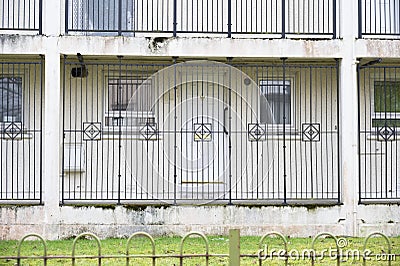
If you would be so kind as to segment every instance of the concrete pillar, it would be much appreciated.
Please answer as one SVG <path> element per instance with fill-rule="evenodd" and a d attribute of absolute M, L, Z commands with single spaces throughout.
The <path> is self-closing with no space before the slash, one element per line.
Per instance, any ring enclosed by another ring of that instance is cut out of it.
<path fill-rule="evenodd" d="M 59 223 L 60 219 L 59 198 L 60 184 L 59 184 L 61 169 L 60 170 L 61 160 L 61 132 L 60 128 L 61 114 L 60 63 L 60 55 L 58 47 L 58 37 L 60 33 L 60 9 L 61 1 L 43 0 L 43 34 L 47 36 L 44 40 L 45 46 L 45 54 L 44 111 L 43 166 L 43 199 L 45 207 L 43 221 L 45 225 L 44 234 L 47 239 L 55 239 L 59 234 Z"/>
<path fill-rule="evenodd" d="M 342 233 L 352 235 L 357 235 L 357 219 L 358 189 L 358 181 L 359 177 L 358 164 L 358 104 L 356 63 L 355 50 L 355 39 L 357 35 L 357 23 L 353 23 L 358 16 L 357 11 L 357 1 L 341 1 L 340 13 L 341 15 L 341 36 L 343 40 L 343 44 L 342 57 L 340 65 L 340 95 L 339 99 L 340 107 L 340 132 L 341 160 L 342 200 L 344 204 L 341 215 L 345 218 L 346 228 L 346 232 Z"/>
<path fill-rule="evenodd" d="M 59 195 L 60 187 L 59 182 L 61 170 L 60 168 L 61 156 L 60 138 L 61 134 L 60 125 L 61 115 L 60 70 L 60 56 L 57 50 L 57 39 L 49 39 L 45 57 L 46 61 L 45 66 L 45 79 L 44 102 L 44 129 L 43 154 L 44 158 L 43 163 L 43 198 L 45 206 L 45 219 L 44 224 L 46 224 L 45 233 L 47 238 L 52 239 L 58 235 L 59 213 Z"/>

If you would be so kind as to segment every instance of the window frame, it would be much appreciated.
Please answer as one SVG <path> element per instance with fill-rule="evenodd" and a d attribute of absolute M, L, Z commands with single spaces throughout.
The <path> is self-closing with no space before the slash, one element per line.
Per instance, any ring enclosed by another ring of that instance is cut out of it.
<path fill-rule="evenodd" d="M 266 75 L 266 78 L 262 77 L 258 79 L 258 88 L 259 98 L 257 99 L 258 109 L 258 116 L 260 124 L 265 124 L 269 132 L 279 133 L 283 133 L 284 126 L 286 133 L 297 133 L 297 128 L 296 105 L 297 93 L 296 89 L 295 76 L 288 76 L 284 79 L 282 75 L 270 77 Z M 262 123 L 260 119 L 261 119 L 261 103 L 262 97 L 267 97 L 262 93 L 261 86 L 261 81 L 270 81 L 279 82 L 290 81 L 290 113 L 291 119 L 290 123 L 284 124 L 279 124 L 275 123 L 271 124 L 267 123 Z"/>
<path fill-rule="evenodd" d="M 109 110 L 110 96 L 110 80 L 116 80 L 120 79 L 124 81 L 133 81 L 131 84 L 137 81 L 142 81 L 139 86 L 139 82 L 134 83 L 137 85 L 136 90 L 145 82 L 149 80 L 149 76 L 137 75 L 126 75 L 122 76 L 114 75 L 106 75 L 104 79 L 105 92 L 104 93 L 104 112 L 103 110 L 104 118 L 104 128 L 108 130 L 105 131 L 115 131 L 119 130 L 119 128 L 132 130 L 133 129 L 139 129 L 143 126 L 142 124 L 132 125 L 128 125 L 123 122 L 120 126 L 117 119 L 116 124 L 108 124 L 106 119 L 110 119 L 122 117 L 123 120 L 130 117 L 132 118 L 155 119 L 155 114 L 151 110 L 147 111 L 132 111 L 128 112 L 125 110 Z M 129 99 L 127 107 L 129 106 Z M 132 94 L 136 93 L 134 91 Z"/>
<path fill-rule="evenodd" d="M 378 82 L 383 82 L 381 83 L 388 82 L 397 82 L 399 85 L 399 90 L 400 88 L 400 79 L 390 78 L 390 77 L 385 79 L 382 77 L 376 77 L 378 78 L 373 78 L 371 82 L 372 86 L 371 87 L 370 96 L 372 100 L 371 103 L 371 118 L 370 120 L 371 124 L 371 128 L 378 128 L 382 126 L 374 126 L 373 124 L 373 120 L 387 120 L 392 119 L 399 120 L 400 123 L 400 111 L 398 112 L 376 112 L 375 109 L 375 83 Z M 400 128 L 400 124 L 399 126 L 395 126 L 395 128 Z"/>
<path fill-rule="evenodd" d="M 129 12 L 124 12 L 127 8 L 126 4 L 122 2 L 122 7 L 117 6 L 117 3 L 113 6 L 110 5 L 106 6 L 101 6 L 103 2 L 99 2 L 97 8 L 97 13 L 94 5 L 89 6 L 86 1 L 79 0 L 77 1 L 72 1 L 71 4 L 72 5 L 67 8 L 71 10 L 72 18 L 71 24 L 73 28 L 83 31 L 85 35 L 98 35 L 109 36 L 114 35 L 120 30 L 128 35 L 133 35 L 135 30 L 135 7 L 133 2 L 132 5 L 132 10 L 128 10 L 133 12 L 128 16 Z M 118 13 L 120 7 L 123 11 L 121 14 L 122 18 L 121 19 L 122 22 L 121 29 L 118 28 L 119 12 Z M 100 23 L 100 18 L 93 14 L 97 14 L 99 17 L 102 13 L 105 20 Z M 109 16 L 104 16 L 104 12 L 105 14 L 108 7 L 112 11 L 108 11 Z M 79 15 L 82 16 L 75 21 L 74 17 Z M 94 12 L 83 12 L 89 9 Z M 129 1 L 125 3 L 129 5 Z"/>
<path fill-rule="evenodd" d="M 21 107 L 20 114 L 21 118 L 20 121 L 11 121 L 3 122 L 5 121 L 0 121 L 0 125 L 3 130 L 4 126 L 4 125 L 15 122 L 22 123 L 20 124 L 24 125 L 24 121 L 25 103 L 25 79 L 25 74 L 20 72 L 16 73 L 4 73 L 0 74 L 0 78 L 10 77 L 13 78 L 21 78 Z"/>

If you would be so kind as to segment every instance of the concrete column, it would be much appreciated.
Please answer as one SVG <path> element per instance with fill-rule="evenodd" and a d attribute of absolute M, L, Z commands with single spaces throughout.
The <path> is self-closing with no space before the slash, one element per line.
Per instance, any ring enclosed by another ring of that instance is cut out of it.
<path fill-rule="evenodd" d="M 355 50 L 355 39 L 357 35 L 357 24 L 354 19 L 358 17 L 357 10 L 357 1 L 341 1 L 341 6 L 340 10 L 341 18 L 341 36 L 343 40 L 343 44 L 342 57 L 340 67 L 340 96 L 339 100 L 340 106 L 340 134 L 341 160 L 342 200 L 344 204 L 342 211 L 342 215 L 345 219 L 346 227 L 346 232 L 342 233 L 352 235 L 357 235 L 357 215 L 358 193 L 358 181 L 359 177 L 358 164 L 358 104 L 356 63 Z"/>
<path fill-rule="evenodd" d="M 61 152 L 61 132 L 60 128 L 61 114 L 60 65 L 60 56 L 58 46 L 58 39 L 61 29 L 60 23 L 62 16 L 60 7 L 63 1 L 43 0 L 43 35 L 47 36 L 43 40 L 45 54 L 44 111 L 43 166 L 43 200 L 45 204 L 43 222 L 44 226 L 44 234 L 47 239 L 55 239 L 59 234 L 59 220 L 60 222 L 59 195 L 60 187 L 59 182 L 60 178 Z"/>
<path fill-rule="evenodd" d="M 45 55 L 45 73 L 44 106 L 44 120 L 43 157 L 43 199 L 45 206 L 43 222 L 45 224 L 44 233 L 47 239 L 55 239 L 59 234 L 59 219 L 60 221 L 59 196 L 60 186 L 59 184 L 61 169 L 60 170 L 61 160 L 61 131 L 60 127 L 61 115 L 61 105 L 60 74 L 60 55 L 58 51 L 56 38 L 51 38 L 47 40 L 47 47 Z"/>

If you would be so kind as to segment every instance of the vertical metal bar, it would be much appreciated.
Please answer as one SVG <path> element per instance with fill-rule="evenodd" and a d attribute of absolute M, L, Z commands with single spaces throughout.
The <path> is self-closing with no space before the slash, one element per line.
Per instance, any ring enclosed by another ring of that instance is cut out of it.
<path fill-rule="evenodd" d="M 398 184 L 398 179 L 399 175 L 398 170 L 399 167 L 398 164 L 395 164 L 395 176 L 394 176 L 396 184 Z M 398 68 L 395 68 L 394 71 L 394 80 L 398 80 Z M 397 142 L 393 145 L 395 145 L 395 155 L 396 157 L 398 153 L 399 155 L 398 148 L 398 142 Z M 398 102 L 400 100 L 397 94 L 395 94 L 395 102 Z M 398 190 L 396 190 L 394 197 L 398 198 Z M 392 175 L 392 180 L 391 184 L 393 185 L 393 172 Z M 392 193 L 392 197 L 393 199 L 393 195 Z"/>
<path fill-rule="evenodd" d="M 385 115 L 384 120 L 385 118 L 385 125 L 383 126 L 387 127 L 388 125 L 387 119 L 388 108 L 391 108 L 391 106 L 387 106 L 387 96 L 388 90 L 387 86 L 391 86 L 387 84 L 388 80 L 387 79 L 387 69 L 385 66 L 383 69 L 384 73 L 384 77 L 383 75 L 384 81 L 384 98 L 383 96 L 384 102 L 384 107 Z M 386 139 L 385 142 L 385 187 L 385 197 L 387 200 L 388 196 L 388 139 Z M 391 93 L 390 89 L 389 88 L 389 93 Z M 391 99 L 391 95 L 389 95 L 390 97 Z"/>
<path fill-rule="evenodd" d="M 26 150 L 25 146 L 25 142 L 23 140 L 22 145 L 22 162 L 24 162 L 22 166 L 22 178 L 23 176 L 21 189 L 23 200 L 25 197 L 25 180 L 26 158 L 25 159 L 26 152 L 27 154 L 28 160 L 29 162 L 29 154 L 30 156 L 29 149 L 30 145 L 28 144 L 27 143 L 28 148 L 28 152 L 27 153 Z M 30 83 L 33 82 L 33 86 L 29 86 L 29 88 L 26 94 L 29 98 L 30 96 L 31 88 L 34 90 L 38 89 L 37 88 L 36 83 L 36 79 L 38 66 L 36 63 L 32 63 L 33 69 L 33 70 L 29 69 L 28 71 L 28 84 L 32 84 Z M 27 103 L 24 103 L 28 108 L 27 114 L 24 117 L 24 112 L 22 109 L 21 118 L 22 123 L 25 123 L 26 119 L 28 119 L 31 107 L 30 98 Z M 22 69 L 26 69 L 27 64 L 30 69 L 31 64 L 30 63 L 26 64 L 25 63 L 22 65 Z M 18 106 L 22 106 L 21 99 L 19 99 L 18 102 Z M 33 71 L 33 76 L 32 80 L 30 77 L 31 75 L 31 71 Z M 22 130 L 21 135 L 22 140 L 24 132 Z M 33 178 L 37 178 L 34 172 L 33 174 Z M 18 69 L 19 73 L 21 73 L 21 69 Z M 30 192 L 28 186 L 28 196 Z M 35 104 L 33 104 L 34 109 L 36 108 Z M 30 176 L 29 179 L 27 180 L 30 180 Z"/>
<path fill-rule="evenodd" d="M 229 266 L 239 266 L 240 264 L 240 230 L 238 229 L 230 229 L 229 232 Z"/>
<path fill-rule="evenodd" d="M 360 89 L 361 91 L 360 78 L 360 74 L 361 68 L 360 70 L 360 65 L 358 62 L 357 67 L 357 81 L 358 105 L 358 148 L 359 166 L 358 164 L 359 172 L 358 192 L 358 203 L 360 204 L 362 200 L 361 201 L 362 195 L 362 191 L 361 193 L 362 188 L 361 179 L 362 179 L 361 172 L 361 159 L 362 161 L 361 152 L 361 104 L 361 94 Z"/>
<path fill-rule="evenodd" d="M 228 204 L 231 205 L 232 203 L 232 161 L 231 163 L 232 157 L 232 141 L 231 143 L 232 127 L 231 123 L 232 121 L 232 108 L 231 104 L 232 98 L 232 67 L 229 67 L 228 82 L 228 106 L 229 110 L 228 121 L 228 156 L 229 186 L 229 200 Z M 231 66 L 232 58 L 227 58 L 229 66 L 230 64 Z"/>
<path fill-rule="evenodd" d="M 65 167 L 65 163 L 64 165 L 65 160 L 64 155 L 65 157 L 65 150 L 64 152 L 65 146 L 65 132 L 64 134 L 65 128 L 65 99 L 66 79 L 66 65 L 67 55 L 63 55 L 63 79 L 62 84 L 63 82 L 62 89 L 62 145 L 62 150 L 61 159 L 62 157 L 61 164 L 61 174 L 62 172 L 61 179 L 62 177 L 61 186 L 61 204 L 65 203 L 64 202 L 64 197 L 65 185 L 64 187 L 65 179 L 65 173 L 64 169 Z"/>
<path fill-rule="evenodd" d="M 323 32 L 325 32 L 325 21 L 327 21 L 327 28 L 329 32 L 329 1 L 327 4 L 324 0 L 322 3 L 322 14 L 323 12 L 322 19 L 322 25 L 321 27 Z M 336 0 L 335 0 L 334 5 L 335 12 L 337 12 L 337 5 Z M 327 15 L 327 19 L 325 16 L 325 10 L 326 6 L 328 10 Z M 336 33 L 336 28 L 334 28 L 334 32 Z M 318 22 L 321 23 L 321 21 Z M 334 27 L 336 27 L 335 25 Z M 336 22 L 336 19 L 335 20 Z"/>
<path fill-rule="evenodd" d="M 64 28 L 65 26 L 65 34 L 68 34 L 68 30 L 69 28 L 68 24 L 69 20 L 69 0 L 65 0 L 65 20 L 64 24 L 65 22 Z M 73 20 L 72 23 L 73 25 Z M 72 1 L 74 0 L 70 0 Z"/>
<path fill-rule="evenodd" d="M 3 183 L 4 182 L 0 181 L 0 198 L 3 199 Z M 0 74 L 3 75 L 4 73 L 4 63 L 2 63 L 1 66 Z M 2 141 L 0 141 L 0 151 L 3 151 L 4 149 L 3 144 L 5 143 Z M 0 101 L 3 102 L 4 100 L 4 98 L 3 91 L 0 95 Z M 0 161 L 4 162 L 3 161 L 6 159 L 3 159 L 3 152 L 0 152 Z M 0 176 L 3 176 L 3 172 L 4 168 L 2 166 L 0 169 Z M 0 86 L 3 86 L 3 80 L 0 80 Z M 8 168 L 6 167 L 5 167 L 6 169 Z M 4 1 L 3 4 L 4 6 Z M 6 174 L 5 176 L 7 176 Z"/>
<path fill-rule="evenodd" d="M 312 110 L 313 102 L 312 96 L 313 88 L 313 74 L 312 76 L 313 69 L 311 65 L 309 68 L 309 78 L 310 82 L 309 87 L 309 123 L 312 124 L 313 122 L 313 114 Z M 312 149 L 313 143 L 312 141 L 309 142 L 310 146 L 310 175 L 311 179 L 310 182 L 311 194 L 311 198 L 313 198 L 314 194 L 314 185 L 313 180 L 314 182 L 313 156 L 314 158 Z"/>
<path fill-rule="evenodd" d="M 25 105 L 29 107 L 27 116 L 28 120 L 32 112 L 31 104 L 31 95 L 34 95 L 37 89 L 36 86 L 38 78 L 40 83 L 40 99 L 41 97 L 41 91 L 42 85 L 41 81 L 43 80 L 41 75 L 43 74 L 42 67 L 42 60 L 37 67 L 36 63 L 34 69 L 33 81 L 35 85 L 33 87 L 33 93 L 31 89 L 28 89 L 28 103 Z M 32 174 L 31 163 L 31 157 L 33 157 L 34 165 L 36 161 L 36 156 L 32 156 L 31 147 L 32 145 L 28 143 L 28 151 L 24 151 L 24 155 L 26 152 L 28 159 L 28 169 L 27 171 L 29 175 L 28 180 L 28 194 L 29 192 L 28 198 L 33 194 L 32 199 L 33 198 L 36 199 L 35 189 L 33 189 L 33 193 L 31 192 L 31 178 Z M 36 132 L 33 133 L 34 138 L 33 139 L 33 151 L 34 155 L 37 151 L 36 146 Z M 33 126 L 30 126 L 30 131 L 32 127 L 34 132 L 36 126 L 36 116 L 34 115 L 33 118 Z M 34 97 L 33 102 L 33 114 L 35 115 L 36 106 L 36 97 Z M 33 173 L 33 178 L 34 184 L 37 177 L 35 170 Z M 41 204 L 41 194 L 40 196 L 42 190 L 40 185 L 39 192 L 39 199 Z M 38 159 L 41 163 L 41 153 L 39 153 Z M 39 182 L 42 177 L 41 172 L 39 174 Z M 39 140 L 42 137 L 39 135 Z M 22 161 L 25 162 L 25 157 Z M 40 76 L 38 77 L 38 72 Z M 24 165 L 23 169 L 26 167 Z M 25 173 L 22 174 L 25 176 Z M 40 144 L 41 146 L 41 141 Z"/>
<path fill-rule="evenodd" d="M 177 98 L 177 71 L 176 67 L 177 59 L 176 57 L 173 58 L 174 70 L 174 159 L 173 163 L 174 169 L 174 204 L 178 203 L 177 202 L 177 147 Z M 176 0 L 174 0 L 174 1 L 176 5 Z"/>
<path fill-rule="evenodd" d="M 196 24 L 195 31 L 198 32 L 199 32 L 199 24 L 200 26 L 199 15 L 200 11 L 199 8 L 200 10 L 199 6 L 199 4 L 200 6 L 199 1 L 203 1 L 201 0 L 196 0 L 197 2 L 197 9 Z"/>
<path fill-rule="evenodd" d="M 176 37 L 177 35 L 177 0 L 173 0 L 173 37 Z"/>
<path fill-rule="evenodd" d="M 287 0 L 282 0 L 282 12 L 281 10 L 282 14 L 281 13 L 282 17 L 281 16 L 282 23 L 282 29 L 281 38 L 285 38 L 286 36 L 286 24 L 285 26 L 286 18 L 286 8 L 285 1 Z"/>
<path fill-rule="evenodd" d="M 11 198 L 14 198 L 14 187 L 15 177 L 14 170 L 15 172 L 14 164 L 15 158 L 14 154 L 15 148 L 15 139 L 13 138 L 11 138 L 11 155 L 12 153 L 11 160 Z M 13 102 L 7 103 L 7 111 L 8 115 L 12 115 L 11 109 L 12 111 L 14 108 L 14 100 Z M 15 77 L 15 66 L 14 64 L 10 64 L 9 68 L 10 67 L 12 68 L 10 72 L 11 73 L 13 78 Z M 18 176 L 16 179 L 18 180 Z"/>
<path fill-rule="evenodd" d="M 339 120 L 340 114 L 340 100 L 339 102 L 340 96 L 340 68 L 339 59 L 337 58 L 335 59 L 336 63 L 336 69 L 335 67 L 336 72 L 336 76 L 337 90 L 336 96 L 337 100 L 336 99 L 337 107 L 336 113 L 337 127 L 337 139 L 336 137 L 337 143 L 337 158 L 338 164 L 337 168 L 338 180 L 338 203 L 340 203 L 341 199 L 341 176 L 340 171 L 341 153 L 339 137 L 340 127 L 340 118 Z"/>
<path fill-rule="evenodd" d="M 337 1 L 335 0 L 333 0 L 333 26 L 332 24 L 333 28 L 333 39 L 336 39 L 337 37 Z M 329 10 L 328 11 L 329 13 Z"/>
<path fill-rule="evenodd" d="M 362 39 L 362 21 L 363 23 L 362 16 L 362 0 L 358 0 L 358 38 Z"/>
<path fill-rule="evenodd" d="M 371 30 L 374 34 L 378 33 L 377 30 L 377 16 L 379 15 L 375 14 L 377 13 L 377 0 L 373 0 L 373 3 L 374 9 L 373 9 L 375 13 L 374 15 L 374 30 L 370 29 L 370 34 L 371 32 Z M 370 19 L 372 23 L 372 16 L 370 16 Z M 370 3 L 372 4 L 372 0 Z M 379 14 L 381 13 L 379 12 L 378 12 Z M 371 12 L 372 14 L 372 11 Z"/>
<path fill-rule="evenodd" d="M 118 0 L 118 36 L 121 36 L 122 34 L 122 0 Z"/>
<path fill-rule="evenodd" d="M 44 64 L 45 60 L 44 55 L 40 55 L 40 94 L 39 92 L 40 98 L 40 102 L 39 106 L 40 110 L 40 126 L 39 130 L 40 134 L 39 157 L 39 184 L 40 182 L 39 189 L 39 203 L 42 204 L 43 196 L 43 141 L 43 113 L 42 102 L 44 82 L 44 69 L 45 65 Z M 36 133 L 36 124 L 34 121 L 34 128 L 33 126 L 34 136 Z M 34 183 L 36 179 L 36 171 L 34 171 Z M 34 102 L 34 107 L 36 104 L 36 100 L 35 96 L 33 100 Z M 36 119 L 35 110 L 37 108 L 34 108 L 34 119 Z M 36 71 L 35 72 L 35 85 L 36 83 Z M 36 199 L 35 192 L 32 196 Z M 33 147 L 34 151 L 36 151 L 36 147 Z M 34 91 L 34 92 L 36 96 L 36 92 Z M 36 139 L 36 136 L 33 137 Z M 29 172 L 31 171 L 29 168 Z M 35 191 L 35 188 L 33 188 L 34 190 Z M 28 118 L 29 120 L 29 115 Z M 36 69 L 36 65 L 35 68 Z"/>
<path fill-rule="evenodd" d="M 283 104 L 283 174 L 284 180 L 283 178 L 284 184 L 284 204 L 287 204 L 287 179 L 286 150 L 286 114 L 285 112 L 286 108 L 286 104 L 284 99 Z M 283 72 L 283 95 L 285 99 L 286 94 L 285 90 L 286 80 L 286 62 L 287 58 L 281 58 L 282 62 Z"/>
<path fill-rule="evenodd" d="M 228 38 L 231 38 L 232 32 L 232 5 L 231 7 L 232 3 L 232 0 L 228 0 L 228 12 L 227 10 L 228 14 Z"/>
<path fill-rule="evenodd" d="M 83 100 L 84 87 L 83 80 L 82 76 L 79 76 L 78 83 L 79 83 L 79 87 L 75 99 L 76 97 L 76 103 L 79 103 L 79 111 L 78 108 L 72 111 L 76 112 L 75 113 L 75 122 L 74 120 L 75 128 L 75 143 L 78 143 L 81 132 L 79 129 L 81 128 L 83 117 L 83 107 L 84 103 L 82 102 Z M 86 198 L 87 193 L 87 188 L 86 183 L 87 177 L 82 173 L 80 173 L 80 178 L 79 185 L 80 183 L 79 194 L 80 198 L 82 199 L 82 186 L 84 190 L 83 192 Z M 74 152 L 74 158 L 77 158 L 77 153 L 78 155 L 79 150 L 75 149 Z M 82 166 L 82 161 L 81 159 L 78 163 L 80 169 Z M 81 183 L 85 183 L 84 187 Z M 77 66 L 81 66 L 79 63 Z M 75 102 L 71 102 L 71 106 L 73 103 Z"/>
<path fill-rule="evenodd" d="M 119 65 L 119 75 L 118 79 L 117 98 L 117 103 L 119 112 L 118 127 L 118 204 L 120 204 L 121 196 L 121 166 L 122 162 L 121 158 L 122 154 L 122 118 L 122 108 L 119 106 L 120 102 L 122 90 L 122 56 L 117 56 Z"/>
<path fill-rule="evenodd" d="M 39 32 L 40 36 L 42 33 L 43 19 L 42 21 L 43 11 L 43 1 L 41 0 L 39 0 Z"/>

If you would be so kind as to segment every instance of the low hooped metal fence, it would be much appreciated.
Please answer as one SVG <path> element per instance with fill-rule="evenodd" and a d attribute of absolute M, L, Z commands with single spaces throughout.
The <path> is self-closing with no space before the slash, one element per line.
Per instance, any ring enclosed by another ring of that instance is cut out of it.
<path fill-rule="evenodd" d="M 98 266 L 109 263 L 116 263 L 130 265 L 164 265 L 162 261 L 168 259 L 176 259 L 174 265 L 191 265 L 190 261 L 197 259 L 195 265 L 220 265 L 222 260 L 232 266 L 241 265 L 246 265 L 250 258 L 251 264 L 266 265 L 273 263 L 288 265 L 313 265 L 326 263 L 339 265 L 394 265 L 400 257 L 399 251 L 394 252 L 390 239 L 381 232 L 373 232 L 363 239 L 362 250 L 352 249 L 347 238 L 337 237 L 327 232 L 320 233 L 313 237 L 309 249 L 305 246 L 298 250 L 291 249 L 289 240 L 279 232 L 270 232 L 263 235 L 258 242 L 258 248 L 251 253 L 246 254 L 241 251 L 240 229 L 230 229 L 228 241 L 229 251 L 221 254 L 211 253 L 209 239 L 201 232 L 189 232 L 180 240 L 179 253 L 172 254 L 165 251 L 160 253 L 160 248 L 156 245 L 153 237 L 146 232 L 136 232 L 127 239 L 125 251 L 118 254 L 103 254 L 101 240 L 94 234 L 86 232 L 75 237 L 72 244 L 70 255 L 50 254 L 47 243 L 41 235 L 32 233 L 26 235 L 18 242 L 17 255 L 0 255 L 0 263 L 4 261 L 18 265 L 24 265 L 28 262 L 33 263 L 41 262 L 45 265 L 55 262 L 74 265 L 78 265 L 81 260 L 93 262 L 97 261 Z M 22 245 L 30 238 L 36 238 L 42 247 L 42 255 L 22 255 Z M 76 254 L 79 240 L 93 238 L 97 248 L 96 255 Z M 191 236 L 199 238 L 204 245 L 204 252 L 189 254 L 185 253 L 185 244 Z M 150 254 L 139 254 L 132 250 L 132 243 L 140 237 L 144 237 L 151 245 Z M 377 238 L 379 252 L 374 251 L 378 247 L 371 245 L 371 238 Z M 271 245 L 273 237 L 275 242 Z M 318 248 L 315 247 L 318 242 Z"/>

